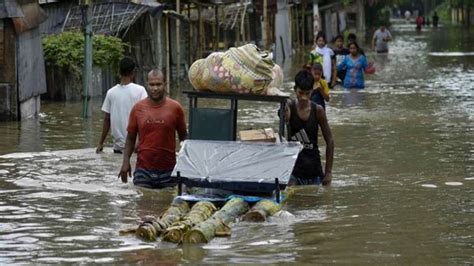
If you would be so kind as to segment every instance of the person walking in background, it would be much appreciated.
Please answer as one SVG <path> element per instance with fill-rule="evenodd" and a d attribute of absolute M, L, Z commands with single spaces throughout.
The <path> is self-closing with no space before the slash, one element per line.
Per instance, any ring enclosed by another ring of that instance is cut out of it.
<path fill-rule="evenodd" d="M 113 149 L 114 153 L 122 153 L 124 148 L 126 137 L 126 130 L 130 112 L 134 104 L 148 96 L 145 88 L 137 84 L 133 83 L 135 66 L 134 60 L 129 57 L 124 57 L 119 64 L 120 83 L 108 90 L 102 106 L 102 111 L 105 113 L 103 121 L 102 133 L 95 153 L 103 152 L 104 142 L 110 129 L 114 140 Z"/>
<path fill-rule="evenodd" d="M 439 17 L 436 11 L 435 11 L 433 16 L 432 19 L 433 23 L 433 27 L 438 27 L 439 19 Z"/>
<path fill-rule="evenodd" d="M 424 23 L 424 19 L 423 16 L 419 15 L 420 16 L 417 16 L 415 23 L 416 21 L 416 29 L 419 31 L 421 31 L 421 29 Z"/>
<path fill-rule="evenodd" d="M 324 110 L 325 108 L 325 102 L 330 100 L 329 92 L 329 88 L 327 82 L 322 78 L 323 72 L 323 68 L 321 64 L 319 63 L 314 63 L 311 69 L 311 72 L 314 82 L 313 86 L 313 90 L 311 94 L 311 101 L 322 106 Z"/>
<path fill-rule="evenodd" d="M 378 53 L 388 53 L 388 42 L 392 40 L 392 37 L 390 33 L 385 27 L 386 26 L 382 26 L 377 30 L 376 30 L 373 36 L 372 41 L 372 49 L 373 49 Z"/>
<path fill-rule="evenodd" d="M 304 148 L 299 153 L 292 171 L 291 177 L 288 182 L 288 186 L 297 185 L 318 185 L 321 183 L 324 185 L 330 185 L 332 178 L 332 169 L 334 153 L 334 142 L 324 109 L 310 100 L 310 96 L 313 90 L 314 81 L 311 73 L 305 70 L 300 70 L 295 77 L 295 84 L 294 88 L 296 96 L 296 99 L 288 101 L 285 107 L 285 120 L 287 124 L 288 134 L 288 139 L 294 141 L 300 141 Z M 318 132 L 320 126 L 326 145 L 326 158 L 325 167 L 323 172 L 318 144 Z"/>
<path fill-rule="evenodd" d="M 333 50 L 335 54 L 336 62 L 336 66 L 342 62 L 343 58 L 349 54 L 349 50 L 344 47 L 344 39 L 342 35 L 337 35 L 334 40 L 334 46 Z M 344 79 L 345 73 L 344 69 L 343 71 L 337 71 L 337 78 L 342 82 Z"/>
<path fill-rule="evenodd" d="M 411 12 L 408 10 L 406 10 L 404 14 L 406 20 L 409 21 L 411 17 Z"/>
<path fill-rule="evenodd" d="M 136 168 L 133 174 L 133 183 L 136 185 L 151 188 L 162 188 L 175 185 L 176 183 L 171 177 L 171 173 L 176 163 L 176 131 L 178 134 L 179 140 L 182 141 L 186 138 L 187 134 L 184 111 L 180 103 L 166 96 L 166 82 L 163 73 L 156 69 L 149 72 L 148 77 L 148 98 L 139 101 L 131 110 L 127 129 L 128 133 L 123 158 L 123 162 L 118 176 L 121 177 L 122 182 L 127 183 L 128 179 L 132 172 L 130 160 L 138 135 L 139 141 L 137 152 L 137 159 Z"/>
<path fill-rule="evenodd" d="M 320 63 L 323 67 L 323 78 L 329 82 L 331 88 L 335 86 L 336 82 L 336 62 L 335 55 L 332 49 L 328 48 L 327 45 L 326 38 L 323 32 L 319 32 L 316 38 L 316 47 L 310 52 L 308 64 L 311 67 L 315 63 Z"/>
<path fill-rule="evenodd" d="M 369 66 L 366 58 L 364 55 L 360 55 L 359 51 L 359 47 L 357 43 L 351 43 L 349 46 L 350 55 L 345 57 L 343 61 L 337 67 L 338 70 L 347 70 L 343 84 L 344 88 L 357 88 L 361 89 L 365 87 L 364 80 L 364 72 L 367 68 Z"/>

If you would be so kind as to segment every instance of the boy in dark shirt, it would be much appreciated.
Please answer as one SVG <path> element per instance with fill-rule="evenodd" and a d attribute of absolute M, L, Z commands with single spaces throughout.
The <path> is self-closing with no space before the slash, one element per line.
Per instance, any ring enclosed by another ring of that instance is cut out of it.
<path fill-rule="evenodd" d="M 324 110 L 321 106 L 311 102 L 310 97 L 313 90 L 314 80 L 311 73 L 305 70 L 301 70 L 295 77 L 295 89 L 296 99 L 288 101 L 285 108 L 285 119 L 287 123 L 289 140 L 302 142 L 303 148 L 298 155 L 288 185 L 312 185 L 317 184 L 330 185 L 332 177 L 332 169 L 334 149 L 334 144 L 331 131 Z M 318 145 L 318 136 L 319 126 L 326 143 L 326 161 L 324 171 L 322 167 Z"/>
<path fill-rule="evenodd" d="M 344 40 L 342 35 L 337 35 L 334 40 L 334 46 L 333 50 L 335 54 L 336 62 L 336 66 L 340 64 L 345 56 L 349 54 L 349 50 L 346 48 L 344 48 Z M 339 80 L 337 81 L 342 83 L 344 79 L 346 72 L 346 70 L 340 70 L 342 71 L 337 71 L 337 77 Z"/>

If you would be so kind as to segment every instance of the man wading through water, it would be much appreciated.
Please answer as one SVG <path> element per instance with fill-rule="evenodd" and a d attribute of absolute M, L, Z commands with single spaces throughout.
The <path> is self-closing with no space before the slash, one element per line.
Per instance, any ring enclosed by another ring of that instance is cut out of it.
<path fill-rule="evenodd" d="M 319 184 L 330 185 L 332 177 L 332 168 L 334 149 L 334 144 L 331 131 L 326 116 L 324 109 L 319 105 L 312 102 L 310 98 L 314 81 L 312 75 L 307 70 L 302 70 L 295 76 L 295 88 L 296 100 L 289 100 L 286 105 L 285 112 L 285 119 L 287 123 L 289 140 L 302 142 L 303 148 L 298 155 L 288 185 L 314 185 Z M 319 128 L 320 126 L 326 145 L 326 157 L 325 172 L 322 171 L 321 160 L 317 141 Z"/>
<path fill-rule="evenodd" d="M 171 173 L 176 163 L 176 131 L 181 142 L 186 138 L 187 134 L 183 108 L 178 102 L 166 96 L 166 82 L 162 72 L 156 69 L 149 72 L 148 77 L 148 98 L 142 100 L 135 104 L 131 110 L 127 130 L 128 132 L 125 147 L 123 161 L 119 176 L 125 184 L 128 180 L 128 176 L 131 176 L 131 172 L 130 158 L 134 149 L 137 136 L 139 137 L 136 168 L 133 175 L 133 182 L 135 185 L 152 188 L 162 188 L 176 185 L 176 183 L 171 177 Z"/>
<path fill-rule="evenodd" d="M 133 83 L 135 66 L 134 60 L 128 57 L 124 57 L 119 63 L 120 73 L 120 83 L 108 90 L 102 108 L 104 115 L 102 134 L 95 153 L 103 152 L 104 142 L 110 129 L 111 129 L 114 142 L 113 149 L 114 153 L 122 153 L 125 145 L 127 130 L 127 125 L 130 112 L 135 103 L 147 97 L 147 93 L 144 87 Z"/>

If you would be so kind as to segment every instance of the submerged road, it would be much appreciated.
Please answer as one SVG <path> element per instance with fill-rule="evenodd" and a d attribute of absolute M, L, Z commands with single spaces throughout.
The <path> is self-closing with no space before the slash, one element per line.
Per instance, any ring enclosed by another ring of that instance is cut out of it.
<path fill-rule="evenodd" d="M 94 119 L 83 121 L 80 117 L 80 103 L 43 103 L 41 118 L 20 123 L 0 123 L 0 134 L 3 140 L 0 144 L 0 263 L 187 263 L 266 263 L 289 262 L 305 263 L 392 264 L 469 264 L 474 262 L 474 58 L 473 54 L 474 32 L 455 28 L 424 29 L 421 33 L 414 32 L 414 26 L 400 24 L 391 28 L 394 38 L 388 55 L 376 55 L 366 50 L 370 59 L 376 61 L 377 74 L 368 77 L 365 91 L 346 91 L 339 87 L 332 91 L 327 110 L 336 145 L 332 187 L 325 188 L 306 187 L 284 208 L 295 216 L 277 217 L 263 224 L 238 223 L 233 226 L 232 237 L 216 239 L 204 246 L 179 247 L 166 243 L 147 243 L 130 236 L 119 236 L 119 230 L 135 223 L 144 215 L 161 213 L 172 200 L 172 190 L 151 191 L 120 183 L 117 177 L 121 157 L 106 149 L 104 154 L 97 155 L 93 152 L 101 131 L 100 101 L 94 103 Z M 243 103 L 240 107 L 240 128 L 276 126 L 276 105 Z M 286 62 L 285 71 L 289 81 L 302 62 L 295 57 L 293 62 Z"/>

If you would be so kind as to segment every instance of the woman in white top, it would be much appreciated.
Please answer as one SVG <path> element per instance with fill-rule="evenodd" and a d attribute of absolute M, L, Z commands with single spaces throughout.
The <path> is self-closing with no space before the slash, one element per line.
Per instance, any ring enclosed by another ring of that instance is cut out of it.
<path fill-rule="evenodd" d="M 316 38 L 316 44 L 315 48 L 311 51 L 309 61 L 309 65 L 311 66 L 316 63 L 321 63 L 323 67 L 323 71 L 324 79 L 328 82 L 330 89 L 336 85 L 336 77 L 337 79 L 336 70 L 336 61 L 335 54 L 331 48 L 327 47 L 327 43 L 326 38 L 323 32 L 319 32 Z"/>

